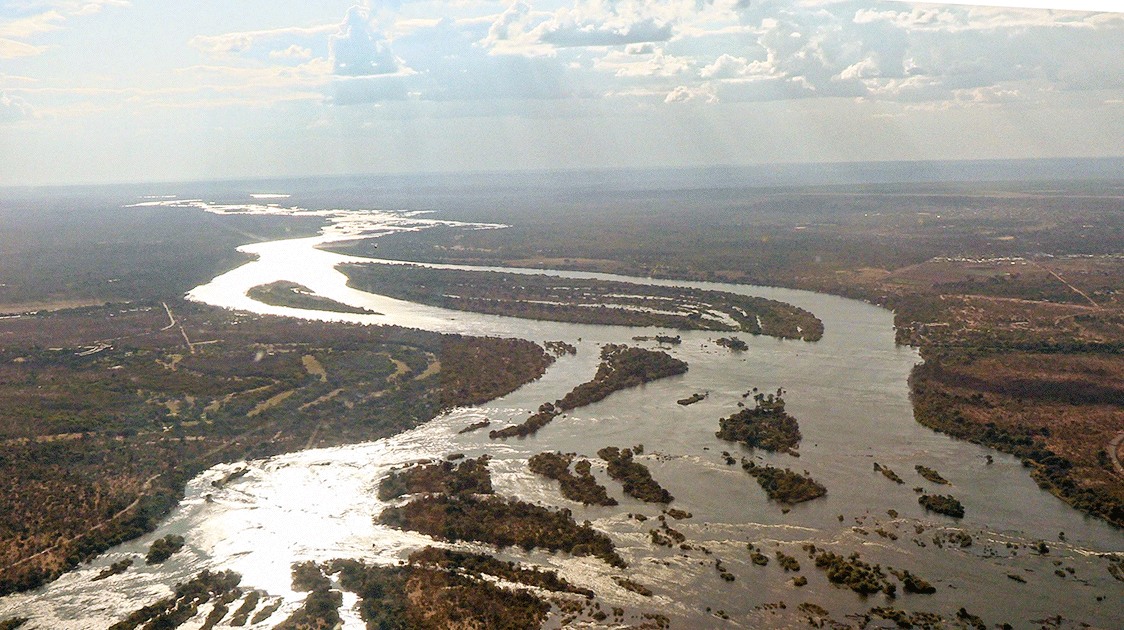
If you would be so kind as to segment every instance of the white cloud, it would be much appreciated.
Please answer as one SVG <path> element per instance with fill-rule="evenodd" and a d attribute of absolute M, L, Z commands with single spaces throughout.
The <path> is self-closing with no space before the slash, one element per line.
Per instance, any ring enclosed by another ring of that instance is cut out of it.
<path fill-rule="evenodd" d="M 715 62 L 704 67 L 700 72 L 700 76 L 705 79 L 728 79 L 732 78 L 743 77 L 748 74 L 750 67 L 746 58 L 742 57 L 736 57 L 724 53 L 714 61 Z"/>
<path fill-rule="evenodd" d="M 638 43 L 630 44 L 625 47 L 625 53 L 631 55 L 641 55 L 654 53 L 656 49 L 654 43 L 648 42 L 644 43 Z"/>
<path fill-rule="evenodd" d="M 0 37 L 19 39 L 27 39 L 43 33 L 54 31 L 61 28 L 60 24 L 65 21 L 66 16 L 55 10 L 50 10 L 38 14 L 5 22 L 0 24 Z"/>
<path fill-rule="evenodd" d="M 701 100 L 709 104 L 717 103 L 719 99 L 710 85 L 704 84 L 703 86 L 695 87 L 690 87 L 682 85 L 676 87 L 667 94 L 664 100 L 665 103 L 684 103 L 699 100 Z"/>
<path fill-rule="evenodd" d="M 560 47 L 599 46 L 614 46 L 646 42 L 661 42 L 669 40 L 672 35 L 672 25 L 668 23 L 660 23 L 651 17 L 640 21 L 619 23 L 601 23 L 582 21 L 568 12 L 560 12 L 553 20 L 543 23 L 535 29 L 538 41 Z"/>
<path fill-rule="evenodd" d="M 310 48 L 302 47 L 294 44 L 283 50 L 274 50 L 270 51 L 270 57 L 275 58 L 311 59 L 312 55 L 312 51 Z"/>
<path fill-rule="evenodd" d="M 395 56 L 387 39 L 372 28 L 368 12 L 362 7 L 354 6 L 349 9 L 340 33 L 329 38 L 329 44 L 335 74 L 350 77 L 394 74 L 403 68 L 402 63 Z"/>
<path fill-rule="evenodd" d="M 77 1 L 68 0 L 33 5 L 39 11 L 11 19 L 0 19 L 0 59 L 33 56 L 40 54 L 46 50 L 46 46 L 34 45 L 25 40 L 33 39 L 41 35 L 62 29 L 64 23 L 73 17 L 90 15 L 99 12 L 104 6 L 129 6 L 129 2 L 122 0 L 93 0 Z"/>

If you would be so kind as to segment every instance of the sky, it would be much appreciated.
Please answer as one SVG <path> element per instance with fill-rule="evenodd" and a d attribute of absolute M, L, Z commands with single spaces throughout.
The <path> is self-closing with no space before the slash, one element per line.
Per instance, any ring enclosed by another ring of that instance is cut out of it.
<path fill-rule="evenodd" d="M 1124 0 L 997 0 L 990 6 L 861 0 L 412 0 L 285 2 L 249 0 L 0 0 L 0 185 L 140 182 L 347 174 L 662 167 L 870 161 L 1124 156 Z"/>

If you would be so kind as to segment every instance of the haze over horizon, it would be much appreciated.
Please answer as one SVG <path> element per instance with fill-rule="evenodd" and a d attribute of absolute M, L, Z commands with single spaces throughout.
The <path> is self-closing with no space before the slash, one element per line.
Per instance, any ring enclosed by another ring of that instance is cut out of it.
<path fill-rule="evenodd" d="M 102 0 L 19 0 L 0 3 L 0 185 L 133 182 L 409 172 L 456 172 L 590 168 L 646 168 L 881 161 L 1124 157 L 1124 16 L 1114 2 L 1058 3 L 1002 2 L 1032 9 L 860 0 L 681 0 L 655 3 L 591 0 L 479 0 L 453 3 L 401 0 L 355 5 L 353 1 L 297 4 Z"/>

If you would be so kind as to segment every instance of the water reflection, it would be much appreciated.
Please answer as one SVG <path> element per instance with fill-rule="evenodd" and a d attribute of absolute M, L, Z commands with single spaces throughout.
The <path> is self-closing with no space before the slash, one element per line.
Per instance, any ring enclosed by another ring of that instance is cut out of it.
<path fill-rule="evenodd" d="M 218 466 L 190 482 L 184 503 L 155 534 L 118 548 L 36 593 L 0 599 L 0 617 L 26 610 L 43 628 L 98 628 L 169 592 L 169 586 L 204 568 L 229 568 L 244 575 L 243 584 L 285 599 L 285 607 L 260 627 L 269 627 L 298 605 L 302 596 L 289 590 L 291 562 L 348 557 L 391 563 L 431 540 L 377 526 L 373 520 L 384 506 L 375 495 L 376 482 L 393 466 L 454 452 L 491 455 L 496 491 L 540 503 L 565 506 L 610 534 L 632 566 L 631 575 L 656 591 L 651 600 L 621 589 L 610 579 L 612 572 L 596 561 L 537 553 L 512 555 L 555 568 L 572 580 L 590 586 L 611 603 L 661 610 L 684 628 L 714 623 L 706 608 L 725 610 L 735 627 L 769 627 L 773 619 L 755 607 L 775 601 L 814 601 L 840 616 L 884 604 L 951 614 L 963 606 L 987 619 L 1023 627 L 1031 620 L 1059 613 L 1108 628 L 1124 626 L 1124 610 L 1096 599 L 1119 600 L 1122 584 L 1112 581 L 1097 554 L 1124 549 L 1121 533 L 1077 513 L 1035 486 L 1018 460 L 934 433 L 914 423 L 905 379 L 918 358 L 915 350 L 894 346 L 891 313 L 860 302 L 800 291 L 712 283 L 647 280 L 575 272 L 504 270 L 731 291 L 787 301 L 815 313 L 825 322 L 825 336 L 817 343 L 749 337 L 749 351 L 734 354 L 714 344 L 706 332 L 681 332 L 683 343 L 668 351 L 691 365 L 689 373 L 619 393 L 554 421 L 531 439 L 493 442 L 481 431 L 460 435 L 459 429 L 487 417 L 496 425 L 521 421 L 542 402 L 554 401 L 595 372 L 599 344 L 653 334 L 654 330 L 530 321 L 426 307 L 350 288 L 335 265 L 366 260 L 316 249 L 325 242 L 429 225 L 422 216 L 350 212 L 319 236 L 243 246 L 258 259 L 191 291 L 189 298 L 213 305 L 262 313 L 373 324 L 395 324 L 437 331 L 567 341 L 579 347 L 578 355 L 560 359 L 543 378 L 479 408 L 459 409 L 413 431 L 373 443 L 309 451 L 247 463 L 251 472 L 219 489 L 211 484 L 233 470 L 233 465 Z M 656 517 L 660 510 L 625 497 L 595 459 L 597 447 L 645 444 L 644 464 L 694 518 L 674 524 L 694 544 L 708 547 L 738 578 L 730 584 L 718 580 L 711 557 L 653 547 L 647 535 L 651 526 L 628 516 L 631 512 Z M 799 419 L 804 437 L 799 458 L 750 452 L 714 438 L 718 418 L 733 412 L 743 393 L 753 387 L 787 389 L 788 410 Z M 865 597 L 828 585 L 799 549 L 805 543 L 861 553 L 866 561 L 911 569 L 939 587 L 935 596 Z M 584 507 L 562 499 L 555 485 L 526 471 L 526 458 L 547 449 L 593 456 L 595 474 L 622 505 L 615 508 Z M 808 471 L 828 487 L 828 497 L 782 511 L 739 468 L 724 465 L 720 451 Z M 270 306 L 248 299 L 246 289 L 283 279 L 305 285 L 323 297 L 377 311 L 379 315 L 338 314 Z M 142 553 L 152 539 L 169 533 L 184 534 L 190 547 L 162 566 L 141 568 L 95 586 L 88 579 L 116 559 Z M 968 511 L 962 521 L 924 513 L 911 487 L 925 484 L 912 473 L 915 463 L 939 469 Z M 810 584 L 797 592 L 777 566 L 759 567 L 749 562 L 746 543 L 800 557 Z M 962 529 L 974 537 L 971 547 L 937 546 L 933 536 Z M 908 478 L 900 487 L 872 470 L 875 461 Z M 696 391 L 710 394 L 703 401 L 685 408 L 674 401 Z M 1026 549 L 1039 539 L 1052 541 L 1049 558 Z M 345 627 L 363 627 L 352 612 Z M 1057 577 L 1057 567 L 1071 567 L 1074 573 Z"/>

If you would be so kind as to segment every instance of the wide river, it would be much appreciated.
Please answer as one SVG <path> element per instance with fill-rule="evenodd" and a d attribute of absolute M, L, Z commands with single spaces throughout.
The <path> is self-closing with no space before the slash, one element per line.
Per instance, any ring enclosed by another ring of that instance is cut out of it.
<path fill-rule="evenodd" d="M 384 440 L 214 467 L 189 483 L 182 505 L 152 534 L 117 548 L 37 591 L 0 599 L 0 619 L 17 614 L 33 618 L 26 628 L 103 628 L 172 591 L 171 587 L 205 568 L 239 571 L 243 587 L 263 589 L 282 608 L 253 628 L 271 628 L 300 604 L 303 595 L 290 591 L 289 568 L 294 561 L 349 557 L 393 563 L 431 540 L 378 526 L 374 519 L 385 505 L 374 496 L 378 481 L 392 466 L 451 453 L 489 454 L 496 492 L 565 508 L 610 534 L 630 566 L 627 575 L 655 591 L 650 599 L 622 590 L 610 578 L 617 573 L 599 561 L 538 553 L 504 553 L 500 557 L 542 564 L 595 591 L 606 604 L 667 614 L 674 628 L 723 627 L 739 628 L 806 627 L 795 608 L 808 601 L 828 609 L 836 620 L 883 604 L 953 617 L 961 606 L 989 623 L 1038 628 L 1037 620 L 1054 616 L 1108 630 L 1124 628 L 1124 584 L 1111 578 L 1103 554 L 1124 552 L 1124 533 L 1080 514 L 1037 487 L 1017 459 L 932 432 L 913 421 L 906 379 L 919 358 L 915 350 L 895 345 L 891 312 L 861 302 L 807 292 L 720 283 L 692 283 L 555 271 L 508 271 L 712 289 L 779 299 L 814 312 L 825 324 L 824 338 L 814 343 L 741 335 L 750 348 L 738 354 L 717 346 L 706 332 L 681 332 L 683 343 L 665 350 L 690 364 L 689 373 L 622 392 L 561 417 L 527 440 L 491 441 L 483 430 L 459 435 L 460 428 L 486 417 L 496 426 L 520 422 L 543 402 L 555 400 L 593 375 L 602 343 L 639 343 L 632 338 L 662 332 L 654 329 L 559 324 L 436 309 L 350 289 L 335 265 L 359 259 L 315 249 L 325 242 L 438 224 L 413 215 L 353 211 L 331 216 L 334 225 L 318 237 L 261 243 L 241 248 L 258 259 L 191 291 L 191 299 L 227 308 L 308 318 L 394 324 L 437 331 L 568 341 L 579 353 L 559 359 L 542 378 L 486 405 L 454 410 L 416 429 Z M 654 522 L 641 523 L 629 514 L 659 515 L 660 507 L 631 500 L 608 478 L 595 453 L 601 446 L 645 445 L 641 460 L 693 518 L 672 523 L 692 544 L 706 546 L 714 555 L 655 547 L 648 538 Z M 744 450 L 714 437 L 719 418 L 734 412 L 744 393 L 755 386 L 767 392 L 783 386 L 789 412 L 799 420 L 803 436 L 799 458 Z M 863 596 L 831 585 L 800 549 L 807 543 L 916 573 L 938 587 L 935 595 Z M 595 474 L 621 503 L 615 508 L 586 508 L 562 498 L 556 484 L 528 473 L 526 458 L 549 449 L 592 456 Z M 828 487 L 828 496 L 783 511 L 738 467 L 723 464 L 722 451 L 808 472 Z M 381 315 L 345 315 L 268 306 L 247 298 L 247 288 L 281 279 L 297 282 L 330 299 L 375 310 Z M 170 533 L 183 534 L 188 546 L 161 566 L 141 566 L 99 583 L 89 579 L 114 561 L 143 554 L 152 540 Z M 775 560 L 765 567 L 752 565 L 745 544 L 755 543 L 770 559 L 778 549 L 798 557 L 809 585 L 797 589 Z M 956 496 L 966 507 L 963 520 L 926 513 L 918 504 L 915 486 Z M 918 463 L 936 469 L 952 483 L 947 489 L 935 486 L 913 472 Z M 972 545 L 934 544 L 934 536 L 959 530 L 972 535 Z M 244 465 L 250 472 L 220 490 L 210 483 Z M 898 486 L 872 469 L 875 461 L 896 471 L 906 482 Z M 364 627 L 345 596 L 345 629 Z M 696 392 L 708 394 L 704 401 L 684 408 L 674 401 Z M 213 211 L 275 211 L 267 207 L 214 207 L 192 201 Z M 720 559 L 737 581 L 722 581 L 713 559 Z M 209 604 L 184 628 L 197 628 L 210 609 Z M 1042 539 L 1050 546 L 1045 556 L 1030 549 Z"/>

